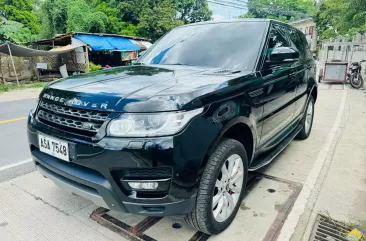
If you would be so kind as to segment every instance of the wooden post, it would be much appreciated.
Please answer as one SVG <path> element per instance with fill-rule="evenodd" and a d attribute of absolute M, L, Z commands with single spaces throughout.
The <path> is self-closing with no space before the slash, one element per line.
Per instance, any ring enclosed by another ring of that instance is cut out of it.
<path fill-rule="evenodd" d="M 18 87 L 19 85 L 19 81 L 16 71 L 14 62 L 10 47 L 8 43 L 7 44 L 9 52 L 9 53 L 11 57 L 12 64 L 16 78 Z"/>
<path fill-rule="evenodd" d="M 2 79 L 2 83 L 5 84 L 6 82 L 5 81 L 4 74 L 2 68 L 2 58 L 0 54 L 0 70 Z"/>
<path fill-rule="evenodd" d="M 90 70 L 89 55 L 88 46 L 87 45 L 85 46 L 86 52 L 85 50 L 86 56 L 87 69 L 86 72 L 89 72 Z"/>

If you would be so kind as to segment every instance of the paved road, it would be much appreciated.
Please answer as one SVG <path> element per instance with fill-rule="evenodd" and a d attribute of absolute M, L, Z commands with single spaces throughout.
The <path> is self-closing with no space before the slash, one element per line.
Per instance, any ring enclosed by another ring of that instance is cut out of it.
<path fill-rule="evenodd" d="M 7 167 L 10 165 L 16 164 L 30 158 L 29 147 L 28 149 L 26 130 L 26 118 L 30 110 L 36 106 L 36 98 L 31 98 L 29 99 L 0 102 L 0 131 L 1 135 L 0 140 L 0 171 L 1 169 L 0 181 L 14 177 L 33 170 L 32 162 L 25 165 L 22 165 L 17 168 L 7 171 Z"/>

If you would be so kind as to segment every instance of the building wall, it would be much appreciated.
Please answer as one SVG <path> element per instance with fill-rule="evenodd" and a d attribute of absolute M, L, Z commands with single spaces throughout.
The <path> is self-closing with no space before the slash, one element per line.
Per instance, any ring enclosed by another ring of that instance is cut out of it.
<path fill-rule="evenodd" d="M 19 80 L 30 80 L 32 79 L 34 74 L 33 71 L 33 66 L 31 58 L 19 57 L 14 57 L 13 60 L 14 60 L 15 70 Z M 1 54 L 0 55 L 0 83 L 4 83 L 4 79 L 7 82 L 11 82 L 16 81 L 16 77 L 12 64 L 11 57 L 7 55 Z"/>
<path fill-rule="evenodd" d="M 22 81 L 43 80 L 52 80 L 56 78 L 60 78 L 59 71 L 60 66 L 65 64 L 68 71 L 71 72 L 86 72 L 88 67 L 88 63 L 85 63 L 86 56 L 84 56 L 84 63 L 78 63 L 77 59 L 77 55 L 75 51 L 70 52 L 58 55 L 54 55 L 31 57 L 13 57 L 15 68 L 18 78 L 18 80 Z M 0 84 L 7 82 L 16 82 L 16 76 L 12 64 L 10 56 L 0 53 Z M 40 75 L 36 67 L 36 63 L 47 63 L 47 71 L 43 72 L 47 74 Z M 85 53 L 82 54 L 86 55 Z"/>
<path fill-rule="evenodd" d="M 304 33 L 308 41 L 310 48 L 311 51 L 315 51 L 317 46 L 317 35 L 316 26 L 315 22 L 311 19 L 307 19 L 309 20 L 297 21 L 291 23 L 289 24 L 298 29 Z"/>

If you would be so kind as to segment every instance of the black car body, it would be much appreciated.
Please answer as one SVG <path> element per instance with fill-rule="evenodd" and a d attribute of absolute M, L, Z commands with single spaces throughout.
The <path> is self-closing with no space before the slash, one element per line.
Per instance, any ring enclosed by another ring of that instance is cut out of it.
<path fill-rule="evenodd" d="M 236 21 L 208 22 L 177 27 L 161 39 L 141 57 L 135 65 L 99 71 L 59 80 L 50 84 L 42 91 L 37 108 L 31 112 L 28 121 L 28 136 L 31 153 L 38 170 L 57 184 L 70 191 L 93 201 L 98 205 L 117 211 L 158 216 L 189 214 L 195 208 L 200 182 L 210 157 L 224 137 L 233 139 L 241 143 L 246 150 L 248 171 L 255 170 L 269 163 L 304 127 L 301 122 L 305 117 L 307 103 L 317 99 L 317 88 L 315 78 L 315 67 L 304 35 L 299 31 L 281 22 L 266 20 L 240 20 Z M 63 160 L 39 150 L 41 145 L 66 155 L 63 143 L 57 144 L 60 140 L 67 144 L 68 160 Z M 150 182 L 159 184 L 151 189 L 132 188 L 130 182 Z M 209 233 L 221 232 L 221 228 L 209 229 L 198 226 L 197 228 Z M 39 134 L 52 138 L 39 141 Z M 120 137 L 113 133 L 128 133 Z"/>

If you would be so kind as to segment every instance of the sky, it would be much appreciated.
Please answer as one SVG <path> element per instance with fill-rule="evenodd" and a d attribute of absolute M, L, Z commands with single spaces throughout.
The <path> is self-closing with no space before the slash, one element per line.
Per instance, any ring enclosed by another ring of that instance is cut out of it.
<path fill-rule="evenodd" d="M 247 10 L 243 9 L 239 9 L 231 7 L 219 5 L 215 4 L 211 2 L 208 2 L 209 7 L 213 12 L 213 19 L 216 20 L 233 18 L 241 15 L 246 13 Z"/>

